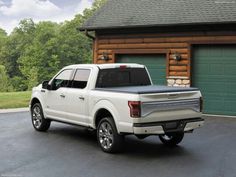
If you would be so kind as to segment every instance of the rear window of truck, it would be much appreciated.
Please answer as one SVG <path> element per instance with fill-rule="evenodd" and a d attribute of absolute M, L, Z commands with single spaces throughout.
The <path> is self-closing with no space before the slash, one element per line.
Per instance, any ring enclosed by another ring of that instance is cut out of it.
<path fill-rule="evenodd" d="M 96 85 L 97 88 L 116 87 L 134 86 L 138 86 L 151 85 L 151 82 L 147 72 L 145 68 L 114 68 L 110 69 L 101 69 L 99 72 Z"/>

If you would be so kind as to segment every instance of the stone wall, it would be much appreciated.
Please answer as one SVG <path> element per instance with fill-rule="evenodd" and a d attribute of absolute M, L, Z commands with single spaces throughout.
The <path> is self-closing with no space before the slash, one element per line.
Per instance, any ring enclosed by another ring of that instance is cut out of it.
<path fill-rule="evenodd" d="M 170 78 L 168 79 L 167 80 L 167 85 L 170 86 L 185 87 L 190 87 L 190 80 L 188 79 L 174 78 Z"/>

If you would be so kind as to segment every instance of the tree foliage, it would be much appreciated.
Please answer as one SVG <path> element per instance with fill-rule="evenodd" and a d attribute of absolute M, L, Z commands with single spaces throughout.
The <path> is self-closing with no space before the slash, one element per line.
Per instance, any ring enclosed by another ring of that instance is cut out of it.
<path fill-rule="evenodd" d="M 4 49 L 6 42 L 7 38 L 7 34 L 4 30 L 0 28 L 0 65 L 3 65 L 4 63 L 2 59 L 3 59 L 3 56 L 2 58 Z"/>
<path fill-rule="evenodd" d="M 2 65 L 0 65 L 0 84 L 1 82 L 0 86 L 0 90 L 1 92 L 12 91 L 12 88 L 10 84 L 9 79 L 6 72 L 5 67 Z"/>
<path fill-rule="evenodd" d="M 0 29 L 0 70 L 1 74 L 0 83 L 0 92 L 1 88 L 5 88 L 5 91 L 13 88 L 18 91 L 22 90 L 31 89 L 31 88 L 44 80 L 50 79 L 58 70 L 67 65 L 71 64 L 90 63 L 92 58 L 92 41 L 82 33 L 77 30 L 97 9 L 101 7 L 106 0 L 95 0 L 92 7 L 84 10 L 83 14 L 76 15 L 75 18 L 70 21 L 66 21 L 60 24 L 48 21 L 44 21 L 36 23 L 31 19 L 23 19 L 9 36 L 3 29 Z"/>

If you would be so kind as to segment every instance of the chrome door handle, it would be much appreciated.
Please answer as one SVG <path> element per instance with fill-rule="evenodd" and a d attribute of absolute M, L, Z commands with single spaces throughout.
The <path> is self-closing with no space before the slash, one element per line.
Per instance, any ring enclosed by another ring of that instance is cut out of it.
<path fill-rule="evenodd" d="M 81 96 L 79 98 L 80 100 L 84 100 L 85 98 Z"/>
<path fill-rule="evenodd" d="M 65 95 L 64 94 L 60 94 L 60 97 L 65 98 Z"/>

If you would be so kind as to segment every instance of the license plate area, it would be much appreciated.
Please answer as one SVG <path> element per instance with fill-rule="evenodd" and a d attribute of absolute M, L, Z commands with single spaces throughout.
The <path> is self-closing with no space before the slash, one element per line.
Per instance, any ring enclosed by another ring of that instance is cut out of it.
<path fill-rule="evenodd" d="M 177 122 L 170 122 L 168 123 L 167 123 L 163 126 L 165 126 L 165 129 L 176 129 L 177 128 L 179 123 Z"/>
<path fill-rule="evenodd" d="M 182 121 L 174 121 L 172 122 L 167 122 L 162 125 L 163 128 L 166 133 L 169 132 L 167 133 L 171 132 L 175 132 L 184 131 L 184 130 L 186 123 Z"/>

